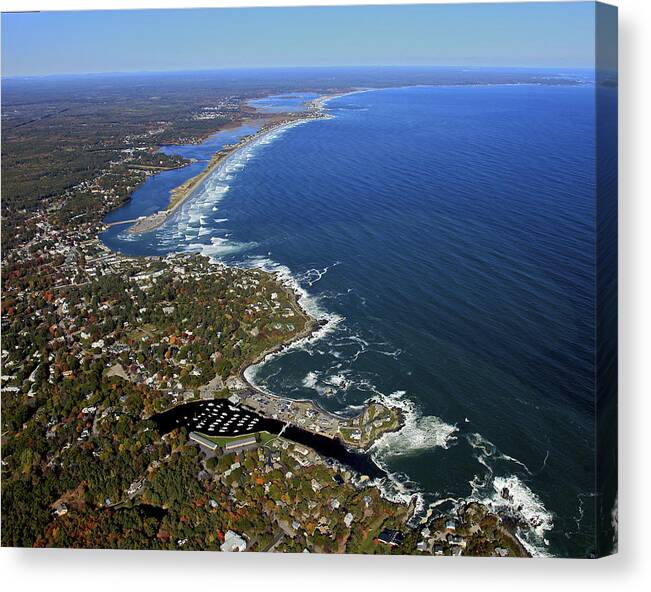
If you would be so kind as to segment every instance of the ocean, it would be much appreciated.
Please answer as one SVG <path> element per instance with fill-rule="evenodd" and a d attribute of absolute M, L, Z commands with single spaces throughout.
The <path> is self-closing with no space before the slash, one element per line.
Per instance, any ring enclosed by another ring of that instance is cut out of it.
<path fill-rule="evenodd" d="M 383 437 L 371 450 L 374 460 L 392 475 L 393 495 L 418 495 L 420 512 L 445 510 L 470 497 L 507 508 L 532 524 L 523 538 L 534 553 L 583 557 L 594 550 L 594 328 L 595 126 L 594 85 L 531 84 L 406 87 L 360 92 L 335 98 L 326 103 L 332 118 L 296 124 L 265 136 L 225 162 L 163 226 L 143 236 L 127 235 L 124 226 L 111 227 L 101 237 L 111 249 L 134 256 L 184 251 L 200 252 L 227 263 L 275 270 L 302 291 L 304 307 L 328 322 L 314 339 L 297 345 L 250 370 L 247 376 L 262 388 L 285 396 L 316 399 L 326 409 L 351 414 L 372 397 L 402 407 L 407 421 L 403 430 Z M 252 127 L 218 133 L 201 146 L 168 147 L 164 150 L 198 159 L 193 165 L 151 177 L 125 207 L 111 213 L 107 221 L 127 220 L 164 206 L 170 189 L 200 171 L 215 150 L 252 131 Z M 298 94 L 266 98 L 256 106 L 273 111 L 295 110 Z"/>

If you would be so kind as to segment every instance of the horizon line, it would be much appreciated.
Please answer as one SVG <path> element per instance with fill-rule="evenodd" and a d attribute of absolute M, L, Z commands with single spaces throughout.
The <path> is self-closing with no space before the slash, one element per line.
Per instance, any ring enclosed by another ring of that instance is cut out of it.
<path fill-rule="evenodd" d="M 311 69 L 368 69 L 372 68 L 433 69 L 510 70 L 597 70 L 596 66 L 560 65 L 543 66 L 535 65 L 467 65 L 403 64 L 333 64 L 329 65 L 287 65 L 259 66 L 255 65 L 247 66 L 219 66 L 211 68 L 159 70 L 111 70 L 80 72 L 69 72 L 22 74 L 0 74 L 1 79 L 40 78 L 97 76 L 107 75 L 170 74 L 205 73 L 224 71 Z"/>

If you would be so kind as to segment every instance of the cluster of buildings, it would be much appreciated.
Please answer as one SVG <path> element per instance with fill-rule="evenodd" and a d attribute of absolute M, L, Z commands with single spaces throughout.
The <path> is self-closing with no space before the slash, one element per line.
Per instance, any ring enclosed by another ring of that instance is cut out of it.
<path fill-rule="evenodd" d="M 312 432 L 334 438 L 339 434 L 341 419 L 321 409 L 313 401 L 290 400 L 251 389 L 240 396 L 242 403 L 255 410 L 262 415 L 268 417 L 292 424 Z"/>
<path fill-rule="evenodd" d="M 250 521 L 263 520 L 274 525 L 273 539 L 266 545 L 260 546 L 256 531 L 239 530 L 235 523 L 224 537 L 221 547 L 222 551 L 245 550 L 301 550 L 305 552 L 322 551 L 322 546 L 328 540 L 344 549 L 355 532 L 367 532 L 366 537 L 372 539 L 376 530 L 371 526 L 383 517 L 389 517 L 391 505 L 380 497 L 377 490 L 369 491 L 365 496 L 349 471 L 326 462 L 312 450 L 279 437 L 251 447 L 238 448 L 225 445 L 218 457 L 213 458 L 210 442 L 191 434 L 191 440 L 200 445 L 206 459 L 214 459 L 218 463 L 208 464 L 213 479 L 225 487 L 230 501 Z M 265 500 L 261 509 L 250 500 L 257 499 L 250 487 L 260 488 Z M 219 503 L 212 499 L 210 505 L 217 510 Z"/>
<path fill-rule="evenodd" d="M 207 105 L 200 108 L 198 112 L 192 115 L 192 120 L 200 120 L 221 119 L 225 117 L 231 117 L 235 114 L 239 113 L 241 108 L 242 98 L 239 96 L 234 95 L 221 98 L 211 105 Z"/>
<path fill-rule="evenodd" d="M 268 291 L 260 272 L 251 271 L 234 277 L 228 268 L 212 265 L 187 254 L 158 259 L 132 260 L 113 253 L 96 238 L 101 223 L 62 226 L 51 223 L 50 216 L 61 206 L 59 201 L 49 208 L 32 213 L 17 231 L 30 237 L 12 249 L 5 262 L 9 273 L 3 287 L 2 329 L 23 327 L 16 333 L 22 344 L 2 350 L 2 390 L 17 395 L 33 396 L 41 380 L 52 380 L 59 371 L 63 379 L 74 379 L 78 368 L 87 359 L 106 362 L 106 373 L 167 393 L 167 407 L 195 398 L 196 393 L 181 382 L 181 373 L 193 364 L 188 355 L 179 353 L 195 341 L 195 326 L 182 327 L 172 335 L 161 335 L 145 328 L 150 311 L 139 299 L 140 294 L 154 294 L 167 273 L 182 282 L 204 281 L 212 275 L 230 279 L 229 297 L 244 296 L 242 320 L 271 319 L 274 331 L 295 332 L 299 311 L 276 291 Z M 280 549 L 291 539 L 307 550 L 325 550 L 326 541 L 333 541 L 344 550 L 356 531 L 375 536 L 378 544 L 399 548 L 405 541 L 405 534 L 396 527 L 396 506 L 382 499 L 375 488 L 362 496 L 350 472 L 329 465 L 310 449 L 278 437 L 266 443 L 247 435 L 221 445 L 193 430 L 189 438 L 218 460 L 219 468 L 210 476 L 228 490 L 229 501 L 244 512 L 251 501 L 246 490 L 258 486 L 270 503 L 262 507 L 277 529 L 270 548 Z M 310 401 L 293 401 L 243 387 L 236 400 L 261 414 L 356 446 L 365 447 L 386 430 L 398 429 L 399 417 L 394 410 L 373 402 L 357 418 L 343 419 L 329 413 Z M 482 534 L 475 526 L 460 528 L 457 518 L 422 528 L 416 546 L 417 551 L 438 554 L 464 554 L 470 537 Z M 71 301 L 65 289 L 93 284 L 110 276 L 128 279 L 123 295 L 136 309 L 135 323 L 125 321 L 98 334 L 98 325 L 109 327 L 120 317 L 123 305 L 111 299 Z M 95 196 L 105 212 L 119 204 L 123 194 L 101 181 L 109 171 L 102 171 L 96 179 L 79 183 L 63 199 L 80 192 Z M 118 407 L 101 409 L 87 404 L 76 417 L 85 425 L 73 441 L 58 451 L 89 442 L 97 421 L 111 414 L 117 420 L 121 412 Z M 224 551 L 246 551 L 256 534 L 227 529 L 220 547 Z M 165 358 L 165 365 L 173 370 L 164 374 L 140 354 L 143 342 L 148 348 L 173 347 L 175 354 Z M 241 108 L 235 97 L 229 97 L 214 106 L 203 109 L 195 118 L 211 119 Z M 144 147 L 125 148 L 111 165 L 127 165 Z M 147 487 L 147 476 L 134 480 L 125 491 L 129 498 L 141 494 Z M 164 317 L 177 314 L 177 305 L 172 302 L 155 302 Z M 66 418 L 54 417 L 48 424 L 47 438 L 53 438 Z M 188 372 L 202 384 L 212 379 L 195 366 Z M 513 550 L 502 542 L 493 546 L 495 555 L 508 556 Z M 65 515 L 70 508 L 62 501 L 52 509 L 57 517 Z M 164 122 L 147 132 L 147 137 L 164 132 L 169 125 Z M 45 328 L 45 342 L 34 338 L 34 328 Z M 506 536 L 499 538 L 499 525 L 494 527 L 491 540 L 508 541 Z M 249 333 L 255 339 L 260 333 L 260 325 L 254 324 Z M 133 173 L 134 184 L 148 172 Z M 129 144 L 144 139 L 136 136 L 125 139 Z M 387 518 L 392 518 L 391 527 L 383 527 Z M 321 117 L 318 111 L 306 116 Z"/>
<path fill-rule="evenodd" d="M 400 429 L 400 417 L 397 410 L 375 402 L 369 403 L 359 415 L 352 418 L 343 418 L 332 414 L 324 410 L 311 400 L 291 400 L 257 390 L 250 389 L 239 395 L 242 403 L 264 416 L 279 420 L 296 426 L 311 432 L 333 438 L 341 438 L 346 444 L 359 448 L 367 448 L 384 432 Z"/>
<path fill-rule="evenodd" d="M 12 325 L 25 342 L 25 347 L 5 348 L 2 354 L 3 367 L 2 386 L 5 391 L 19 393 L 23 391 L 26 373 L 35 388 L 41 376 L 35 363 L 40 362 L 47 366 L 50 378 L 58 368 L 65 379 L 74 379 L 76 368 L 88 357 L 106 359 L 108 373 L 155 388 L 169 389 L 172 404 L 191 398 L 195 394 L 179 382 L 180 371 L 189 367 L 190 360 L 182 356 L 167 357 L 164 364 L 178 367 L 178 371 L 164 376 L 139 355 L 139 342 L 146 342 L 149 347 L 164 345 L 178 350 L 194 340 L 194 327 L 188 327 L 174 335 L 157 335 L 146 329 L 145 317 L 151 313 L 142 303 L 140 295 L 150 293 L 164 274 L 172 274 L 177 281 L 189 282 L 210 279 L 233 281 L 231 270 L 187 255 L 172 256 L 162 259 L 134 260 L 116 254 L 91 235 L 95 232 L 89 228 L 65 231 L 50 223 L 48 215 L 42 211 L 34 214 L 30 222 L 30 240 L 12 249 L 4 262 L 8 281 L 4 281 L 2 328 L 10 335 Z M 110 298 L 102 301 L 70 299 L 68 289 L 89 287 L 100 280 L 112 276 L 129 281 L 124 293 L 137 314 L 132 323 L 125 319 L 125 305 Z M 29 340 L 30 327 L 47 327 L 47 353 L 43 359 L 43 343 Z M 257 289 L 260 278 L 237 278 L 237 292 Z M 162 314 L 167 317 L 175 312 L 174 303 L 159 302 Z M 201 369 L 195 367 L 189 372 L 197 378 L 201 376 Z M 97 333 L 100 326 L 109 327 Z"/>

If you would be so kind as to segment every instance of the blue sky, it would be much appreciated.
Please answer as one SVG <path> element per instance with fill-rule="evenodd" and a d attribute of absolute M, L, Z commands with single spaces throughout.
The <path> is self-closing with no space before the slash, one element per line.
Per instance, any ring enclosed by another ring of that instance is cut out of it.
<path fill-rule="evenodd" d="M 213 69 L 227 67 L 394 65 L 573 67 L 592 67 L 594 58 L 594 4 L 590 2 L 566 3 L 532 3 L 280 8 L 51 12 L 2 15 L 2 75 L 39 75 L 99 72 Z"/>

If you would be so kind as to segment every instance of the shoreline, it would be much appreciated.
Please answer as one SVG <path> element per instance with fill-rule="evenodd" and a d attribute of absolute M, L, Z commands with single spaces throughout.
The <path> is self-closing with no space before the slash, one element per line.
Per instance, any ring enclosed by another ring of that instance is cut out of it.
<path fill-rule="evenodd" d="M 309 398 L 293 399 L 266 390 L 254 384 L 246 375 L 247 371 L 275 354 L 282 352 L 303 339 L 309 339 L 327 324 L 326 320 L 315 318 L 300 304 L 301 294 L 299 290 L 272 271 L 259 270 L 269 275 L 288 296 L 296 313 L 306 320 L 304 328 L 293 336 L 263 351 L 239 368 L 237 372 L 225 379 L 224 384 L 231 380 L 231 391 L 242 394 L 242 398 L 239 404 L 270 419 L 276 419 L 263 407 L 284 407 L 295 408 L 295 417 L 299 420 L 307 408 L 324 420 L 329 429 L 321 432 L 284 417 L 282 422 L 337 441 L 352 451 L 367 453 L 378 440 L 387 433 L 399 431 L 406 424 L 403 410 L 378 401 L 368 400 L 361 411 L 350 417 L 332 412 L 321 406 L 318 401 Z M 165 222 L 173 212 L 190 198 L 201 183 L 221 165 L 244 148 L 273 132 L 294 125 L 318 119 L 331 118 L 326 112 L 326 103 L 335 98 L 372 90 L 364 88 L 323 95 L 305 102 L 305 111 L 294 114 L 272 114 L 268 122 L 254 133 L 243 137 L 235 144 L 225 146 L 213 154 L 209 163 L 205 169 L 170 191 L 170 207 L 134 221 L 120 221 L 119 224 L 134 224 L 126 231 L 136 236 L 155 229 Z M 370 408 L 382 408 L 390 417 L 390 425 L 379 429 L 377 433 L 356 443 L 343 432 L 350 432 L 365 428 L 364 416 Z M 241 126 L 252 120 L 250 116 L 237 123 L 230 122 L 229 128 Z M 180 401 L 164 411 L 186 404 Z M 252 395 L 260 399 L 255 401 Z"/>
<path fill-rule="evenodd" d="M 253 383 L 246 375 L 246 371 L 263 362 L 269 357 L 289 349 L 293 344 L 312 337 L 321 329 L 327 325 L 327 321 L 315 318 L 300 305 L 300 295 L 291 286 L 287 286 L 282 279 L 275 276 L 276 281 L 287 293 L 298 312 L 306 318 L 306 326 L 299 332 L 287 340 L 272 347 L 260 353 L 251 361 L 243 365 L 237 373 L 239 380 L 249 389 L 258 395 L 291 405 L 305 405 L 314 408 L 315 412 L 326 416 L 337 422 L 341 428 L 341 424 L 362 418 L 370 403 L 366 404 L 364 409 L 352 417 L 346 417 L 330 411 L 322 407 L 317 400 L 309 399 L 293 399 L 264 390 Z M 404 425 L 404 418 L 401 410 L 396 410 L 397 420 L 394 428 L 383 431 L 374 438 L 361 446 L 357 446 L 345 440 L 342 436 L 339 428 L 334 435 L 317 432 L 313 433 L 339 441 L 347 448 L 357 452 L 367 453 L 376 441 L 380 439 L 384 434 L 399 431 Z M 241 405 L 264 416 L 266 416 L 260 409 L 242 402 Z M 309 428 L 287 423 L 311 432 Z"/>
<path fill-rule="evenodd" d="M 130 234 L 142 234 L 153 230 L 159 227 L 184 203 L 191 197 L 201 184 L 207 178 L 220 166 L 243 149 L 271 133 L 297 124 L 330 117 L 325 111 L 324 103 L 320 102 L 321 97 L 309 103 L 306 113 L 302 113 L 265 124 L 256 132 L 240 139 L 236 144 L 224 146 L 213 154 L 205 169 L 170 191 L 170 198 L 167 207 L 154 213 L 140 218 L 126 231 Z M 245 119 L 239 125 L 245 125 Z M 333 98 L 338 95 L 334 95 L 326 98 Z"/>
<path fill-rule="evenodd" d="M 275 274 L 267 272 L 275 276 L 276 280 L 291 298 L 293 304 L 299 313 L 306 318 L 306 326 L 294 336 L 260 353 L 251 361 L 242 366 L 237 373 L 239 380 L 250 390 L 263 397 L 291 405 L 303 405 L 314 408 L 315 412 L 328 417 L 338 423 L 338 430 L 332 435 L 311 430 L 306 427 L 295 424 L 288 424 L 340 442 L 348 449 L 356 452 L 367 453 L 380 438 L 386 434 L 399 431 L 405 426 L 405 418 L 401 409 L 377 402 L 370 399 L 365 403 L 364 409 L 355 415 L 350 417 L 340 415 L 324 408 L 315 399 L 294 399 L 266 391 L 253 383 L 246 375 L 246 371 L 264 362 L 271 356 L 281 353 L 302 340 L 311 338 L 321 329 L 327 325 L 328 321 L 313 317 L 300 303 L 301 295 Z M 351 429 L 348 424 L 353 421 L 361 419 L 372 404 L 381 406 L 394 412 L 396 417 L 395 426 L 381 431 L 372 438 L 362 444 L 358 445 L 347 440 L 343 436 L 340 428 Z M 258 408 L 243 402 L 243 406 L 264 416 L 266 415 Z"/>
<path fill-rule="evenodd" d="M 337 441 L 349 451 L 355 453 L 368 454 L 373 445 L 386 434 L 399 431 L 405 424 L 405 416 L 401 409 L 378 401 L 368 400 L 361 411 L 349 417 L 327 410 L 314 399 L 302 398 L 298 399 L 286 397 L 266 390 L 254 384 L 246 375 L 247 370 L 263 362 L 270 356 L 281 353 L 300 341 L 310 338 L 327 325 L 328 321 L 314 317 L 300 304 L 301 294 L 276 273 L 258 268 L 253 268 L 260 273 L 266 274 L 272 278 L 279 290 L 283 290 L 288 297 L 296 313 L 305 319 L 305 326 L 299 332 L 259 353 L 251 360 L 247 361 L 235 372 L 223 380 L 218 374 L 212 380 L 219 378 L 231 395 L 236 395 L 239 400 L 236 404 L 267 419 L 280 421 L 288 427 L 294 427 L 315 435 Z M 353 442 L 345 438 L 342 430 L 353 430 L 357 424 L 364 428 L 363 420 L 370 407 L 389 409 L 393 415 L 394 423 L 361 443 Z M 178 401 L 163 410 L 146 415 L 144 419 L 150 419 L 154 416 L 195 402 L 222 400 L 224 396 L 215 396 L 218 391 L 214 391 L 208 396 L 202 396 L 198 399 Z M 302 424 L 294 419 L 300 418 L 305 419 L 306 412 L 328 427 L 324 431 Z M 272 403 L 285 417 L 280 417 L 265 408 Z M 211 260 L 211 264 L 226 267 L 230 267 L 222 262 Z M 144 256 L 141 258 L 157 260 L 159 256 Z M 133 257 L 117 254 L 129 260 Z M 237 269 L 247 269 L 235 266 L 231 266 Z"/>
<path fill-rule="evenodd" d="M 372 91 L 376 89 L 361 89 L 339 94 L 327 95 L 314 99 L 308 103 L 307 112 L 288 120 L 287 118 L 265 125 L 253 134 L 241 138 L 239 142 L 230 146 L 226 146 L 214 153 L 205 169 L 170 192 L 170 205 L 165 209 L 139 220 L 127 231 L 131 234 L 140 234 L 153 230 L 163 224 L 174 211 L 191 197 L 202 182 L 222 164 L 249 145 L 273 132 L 293 125 L 317 119 L 332 117 L 324 113 L 327 102 L 343 96 Z M 346 418 L 326 410 L 314 399 L 294 399 L 263 390 L 246 377 L 246 372 L 255 366 L 265 362 L 269 357 L 282 352 L 303 339 L 309 340 L 322 328 L 326 325 L 327 321 L 312 316 L 300 303 L 301 294 L 273 271 L 259 270 L 273 277 L 280 287 L 290 295 L 292 303 L 306 320 L 305 326 L 298 333 L 258 354 L 251 361 L 244 364 L 226 380 L 237 378 L 247 389 L 264 397 L 289 404 L 303 404 L 311 406 L 319 413 L 326 415 L 339 422 L 344 422 L 353 418 Z M 400 431 L 404 425 L 404 415 L 400 410 L 396 410 L 398 420 L 396 426 L 381 433 L 363 446 L 356 446 L 346 441 L 339 435 L 331 436 L 294 423 L 286 423 L 305 430 L 319 436 L 325 436 L 337 440 L 348 449 L 367 454 L 372 447 L 384 434 Z M 258 408 L 247 405 L 244 398 L 239 404 L 243 407 L 254 411 L 265 417 L 276 420 Z M 372 401 L 366 400 L 364 409 L 354 417 L 361 417 Z M 522 542 L 514 532 L 509 531 L 510 536 L 522 546 Z M 460 507 L 464 507 L 473 501 L 466 499 Z M 166 409 L 165 411 L 188 403 L 183 402 Z M 220 398 L 213 395 L 208 401 Z M 407 502 L 392 500 L 396 503 L 404 504 Z M 180 193 L 175 202 L 176 192 Z M 144 223 L 150 219 L 149 225 Z"/>

